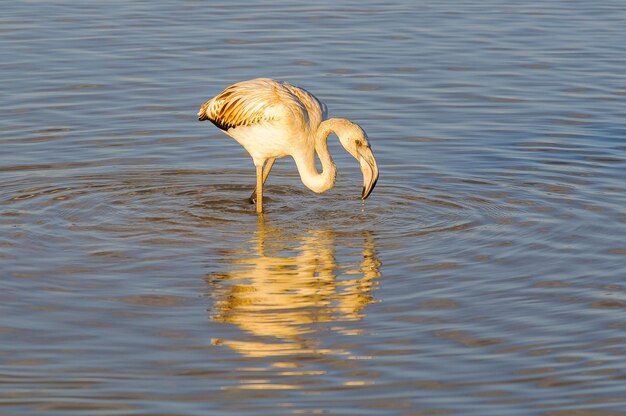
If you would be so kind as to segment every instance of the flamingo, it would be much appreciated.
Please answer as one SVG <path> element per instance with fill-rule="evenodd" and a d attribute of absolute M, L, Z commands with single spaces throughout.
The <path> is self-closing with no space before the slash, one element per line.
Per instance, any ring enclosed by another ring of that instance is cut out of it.
<path fill-rule="evenodd" d="M 252 158 L 256 169 L 256 186 L 249 200 L 256 203 L 256 213 L 263 213 L 263 186 L 276 159 L 290 155 L 294 160 L 303 184 L 316 193 L 324 192 L 334 187 L 336 176 L 336 167 L 327 148 L 327 137 L 334 132 L 343 146 L 359 163 L 363 176 L 362 200 L 366 199 L 372 191 L 378 179 L 378 168 L 365 132 L 358 124 L 342 118 L 327 118 L 327 106 L 306 90 L 286 83 L 266 78 L 258 78 L 233 84 L 202 105 L 198 114 L 199 121 L 209 120 L 218 128 L 241 144 Z M 318 172 L 315 159 L 316 153 L 322 165 L 322 173 Z"/>

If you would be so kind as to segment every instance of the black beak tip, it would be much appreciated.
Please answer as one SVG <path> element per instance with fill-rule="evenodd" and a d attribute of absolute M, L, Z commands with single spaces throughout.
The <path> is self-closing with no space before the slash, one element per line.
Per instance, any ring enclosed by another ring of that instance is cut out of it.
<path fill-rule="evenodd" d="M 377 183 L 378 179 L 378 177 L 377 177 L 369 188 L 369 190 L 366 194 L 366 190 L 365 185 L 362 190 L 362 194 L 361 199 L 363 200 L 367 199 L 374 189 Z"/>

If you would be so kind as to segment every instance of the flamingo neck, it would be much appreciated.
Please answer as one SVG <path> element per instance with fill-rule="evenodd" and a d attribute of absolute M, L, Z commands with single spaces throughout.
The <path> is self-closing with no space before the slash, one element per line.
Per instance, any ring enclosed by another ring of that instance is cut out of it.
<path fill-rule="evenodd" d="M 303 184 L 316 193 L 321 193 L 330 189 L 334 186 L 336 177 L 336 167 L 328 150 L 327 141 L 328 136 L 333 132 L 339 137 L 345 129 L 347 120 L 334 118 L 323 121 L 319 126 L 313 136 L 315 147 L 305 149 L 305 153 L 294 158 Z M 322 172 L 317 172 L 315 158 L 316 153 L 322 165 Z"/>

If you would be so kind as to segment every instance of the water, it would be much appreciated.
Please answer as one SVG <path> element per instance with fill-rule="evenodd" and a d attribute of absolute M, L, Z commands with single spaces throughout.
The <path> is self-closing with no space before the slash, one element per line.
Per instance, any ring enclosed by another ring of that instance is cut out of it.
<path fill-rule="evenodd" d="M 411 1 L 225 2 L 152 2 L 6 2 L 0 20 L 0 267 L 0 414 L 90 415 L 325 414 L 344 415 L 623 415 L 626 408 L 626 210 L 626 76 L 625 9 L 622 1 L 471 1 L 415 2 Z M 329 106 L 331 115 L 358 121 L 368 132 L 382 177 L 367 203 L 360 202 L 361 180 L 357 163 L 331 138 L 331 150 L 340 171 L 336 188 L 322 195 L 313 195 L 300 183 L 292 159 L 279 159 L 268 182 L 265 217 L 260 219 L 246 200 L 254 184 L 254 165 L 241 146 L 195 116 L 200 104 L 231 83 L 263 75 L 284 80 L 311 90 Z"/>

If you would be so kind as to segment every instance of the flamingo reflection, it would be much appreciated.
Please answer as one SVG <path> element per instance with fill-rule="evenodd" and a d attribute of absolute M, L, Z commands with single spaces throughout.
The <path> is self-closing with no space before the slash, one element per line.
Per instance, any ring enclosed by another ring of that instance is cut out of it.
<path fill-rule="evenodd" d="M 224 344 L 244 355 L 258 357 L 312 353 L 322 354 L 332 352 L 319 346 L 315 333 L 329 328 L 315 324 L 335 321 L 340 322 L 359 320 L 364 316 L 364 308 L 375 301 L 372 292 L 380 275 L 373 239 L 368 233 L 341 238 L 349 239 L 353 247 L 341 246 L 341 258 L 347 260 L 337 263 L 336 256 L 338 236 L 330 229 L 314 229 L 296 236 L 285 234 L 281 230 L 270 228 L 261 217 L 258 226 L 258 230 L 250 241 L 251 247 L 246 254 L 234 253 L 232 257 L 225 260 L 234 267 L 225 273 L 209 275 L 206 280 L 213 286 L 211 292 L 215 302 L 211 319 L 236 325 L 247 335 L 241 339 L 213 339 L 214 344 Z M 332 330 L 350 335 L 349 331 L 332 326 Z M 354 245 L 355 237 L 358 244 Z"/>

